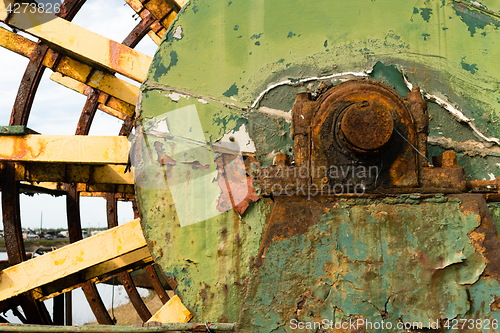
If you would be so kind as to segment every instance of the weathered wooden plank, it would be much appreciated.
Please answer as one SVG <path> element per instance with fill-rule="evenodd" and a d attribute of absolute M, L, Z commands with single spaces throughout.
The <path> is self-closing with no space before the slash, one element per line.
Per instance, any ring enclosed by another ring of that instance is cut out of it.
<path fill-rule="evenodd" d="M 192 315 L 188 309 L 183 305 L 181 300 L 178 295 L 174 295 L 171 299 L 158 310 L 148 321 L 149 322 L 174 323 L 185 323 L 189 321 L 192 317 Z"/>
<path fill-rule="evenodd" d="M 120 119 L 124 120 L 128 117 L 133 117 L 134 113 L 135 104 L 130 104 L 112 96 L 111 95 L 107 101 L 101 98 L 99 100 L 99 104 L 98 109 Z M 64 86 L 82 94 L 87 95 L 92 87 L 86 84 L 57 72 L 51 73 L 50 79 Z M 130 100 L 137 100 L 137 96 L 124 97 Z M 100 85 L 94 84 L 95 89 L 104 88 Z M 115 89 L 121 94 L 123 98 L 123 90 L 119 89 Z M 107 95 L 112 90 L 108 90 Z"/>
<path fill-rule="evenodd" d="M 36 44 L 28 39 L 14 33 L 0 26 L 0 46 L 19 54 L 25 57 L 29 58 L 36 46 Z"/>
<path fill-rule="evenodd" d="M 52 69 L 55 72 L 51 75 L 51 79 L 63 85 L 79 92 L 83 93 L 82 87 L 77 86 L 75 82 L 70 82 L 71 79 L 77 82 L 84 83 L 122 101 L 135 106 L 137 99 L 139 88 L 110 74 L 96 69 L 93 71 L 91 66 L 88 65 L 64 55 L 61 56 L 57 64 L 54 69 L 54 51 L 49 49 L 43 61 L 43 65 Z M 36 47 L 36 43 L 26 38 L 0 27 L 0 46 L 10 50 L 21 55 L 29 58 Z"/>
<path fill-rule="evenodd" d="M 8 268 L 2 271 L 0 282 L 0 301 L 42 286 L 71 274 L 76 273 L 117 258 L 123 255 L 146 246 L 146 242 L 143 236 L 139 219 L 127 223 L 99 234 L 74 243 L 44 255 Z"/>
<path fill-rule="evenodd" d="M 75 54 L 87 61 L 112 71 L 117 72 L 138 82 L 144 81 L 152 58 L 148 56 L 114 41 L 99 35 L 70 22 L 48 13 L 32 13 L 28 11 L 25 13 L 12 13 L 7 17 L 5 9 L 0 7 L 0 16 L 5 23 L 22 30 L 50 44 L 56 45 L 58 48 L 62 48 L 63 53 Z M 4 5 L 6 0 L 1 0 Z"/>
<path fill-rule="evenodd" d="M 127 184 L 134 185 L 133 173 L 129 172 L 125 173 L 126 166 L 122 164 L 96 165 L 82 164 L 69 164 L 47 163 L 28 163 L 18 163 L 16 166 L 16 181 L 41 182 L 54 182 L 77 183 L 86 183 L 90 182 L 94 184 Z"/>
<path fill-rule="evenodd" d="M 190 0 L 173 0 L 179 7 L 180 8 L 181 8 Z"/>
<path fill-rule="evenodd" d="M 20 161 L 60 163 L 78 163 L 101 164 L 126 164 L 128 160 L 129 143 L 126 137 L 116 136 L 76 136 L 54 135 L 26 135 L 24 136 L 0 136 L 0 160 L 9 161 Z"/>

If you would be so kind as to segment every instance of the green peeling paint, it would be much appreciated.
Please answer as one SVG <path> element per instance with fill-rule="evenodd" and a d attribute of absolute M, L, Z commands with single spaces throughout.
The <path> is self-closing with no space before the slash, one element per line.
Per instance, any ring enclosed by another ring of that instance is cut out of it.
<path fill-rule="evenodd" d="M 170 32 L 158 50 L 148 80 L 152 82 L 230 103 L 246 108 L 254 102 L 258 95 L 270 85 L 288 79 L 297 80 L 301 78 L 353 71 L 371 70 L 377 63 L 393 67 L 405 74 L 414 86 L 419 86 L 427 92 L 446 99 L 474 121 L 475 126 L 487 136 L 498 137 L 500 132 L 498 120 L 500 106 L 496 92 L 500 89 L 500 64 L 495 57 L 500 51 L 498 23 L 498 16 L 491 11 L 500 9 L 495 1 L 481 2 L 485 10 L 465 2 L 449 1 L 397 1 L 381 0 L 373 2 L 358 0 L 347 2 L 323 0 L 315 4 L 321 11 L 303 9 L 310 7 L 298 0 L 294 5 L 285 0 L 267 1 L 234 1 L 229 7 L 226 1 L 212 1 L 192 0 L 176 20 L 175 26 L 181 25 L 184 31 L 193 31 L 181 40 L 174 39 Z M 295 97 L 291 95 L 287 99 L 263 100 L 258 104 L 288 112 L 282 106 L 293 104 Z M 473 134 L 470 128 L 462 126 L 463 137 L 457 136 L 456 141 L 465 141 Z M 448 124 L 434 124 L 430 124 L 439 127 L 456 127 L 454 118 Z M 266 147 L 256 145 L 261 155 L 267 154 Z M 439 114 L 448 112 L 438 107 Z M 487 39 L 477 32 L 487 33 Z M 476 170 L 467 170 L 473 176 Z"/>
<path fill-rule="evenodd" d="M 233 85 L 224 93 L 223 94 L 224 96 L 229 97 L 233 96 L 238 94 L 238 90 L 239 90 L 235 83 Z"/>
<path fill-rule="evenodd" d="M 476 73 L 478 69 L 477 64 L 468 64 L 466 63 L 462 60 L 461 64 L 463 69 L 469 71 L 471 74 L 475 74 Z"/>
<path fill-rule="evenodd" d="M 370 74 L 370 78 L 384 83 L 392 87 L 404 98 L 409 91 L 404 81 L 402 73 L 393 65 L 387 66 L 380 62 L 377 62 L 374 66 L 372 71 Z"/>
<path fill-rule="evenodd" d="M 240 324 L 240 332 L 271 332 L 279 327 L 284 332 L 294 332 L 290 319 L 296 319 L 302 322 L 311 322 L 324 320 L 349 320 L 354 315 L 361 315 L 370 322 L 391 321 L 395 328 L 398 321 L 409 322 L 421 322 L 425 328 L 428 322 L 446 318 L 464 317 L 470 309 L 468 285 L 473 284 L 478 280 L 485 267 L 484 259 L 476 253 L 466 233 L 478 226 L 478 216 L 473 214 L 465 215 L 459 211 L 459 201 L 449 200 L 408 205 L 401 203 L 388 204 L 375 201 L 365 201 L 348 200 L 334 205 L 302 235 L 274 241 L 265 253 L 264 264 L 251 278 Z M 367 332 L 381 332 L 386 330 L 367 329 Z M 490 314 L 482 309 L 477 315 Z M 472 298 L 481 296 L 475 293 Z M 407 201 L 409 196 L 401 198 Z M 296 205 L 308 205 L 304 202 Z"/>
<path fill-rule="evenodd" d="M 496 30 L 497 30 L 500 25 L 500 17 L 498 16 L 488 15 L 481 11 L 477 10 L 473 7 L 465 8 L 459 4 L 455 4 L 454 8 L 455 8 L 457 15 L 461 18 L 462 22 L 466 24 L 471 35 L 474 36 L 478 30 L 485 30 L 488 25 Z"/>
<path fill-rule="evenodd" d="M 403 76 L 426 92 L 444 99 L 474 121 L 474 125 L 488 137 L 500 137 L 500 105 L 499 18 L 493 11 L 500 10 L 500 0 L 482 1 L 484 10 L 467 1 L 318 0 L 313 6 L 304 0 L 191 0 L 181 11 L 161 43 L 141 91 L 138 122 L 146 127 L 165 118 L 169 112 L 195 110 L 202 130 L 201 144 L 207 146 L 243 125 L 256 146 L 255 154 L 261 165 L 270 165 L 277 152 L 294 153 L 289 124 L 284 118 L 263 113 L 256 109 L 264 107 L 290 113 L 298 91 L 317 89 L 319 80 L 300 84 L 299 79 L 351 72 L 370 72 L 370 78 L 388 84 L 404 97 L 407 91 Z M 288 331 L 281 309 L 290 309 L 305 300 L 297 317 L 306 320 L 322 316 L 338 321 L 357 314 L 379 321 L 383 310 L 388 312 L 388 320 L 427 320 L 445 316 L 468 318 L 478 311 L 481 316 L 499 316 L 478 302 L 491 302 L 489 292 L 498 294 L 497 285 L 490 280 L 474 283 L 484 267 L 484 261 L 474 252 L 466 233 L 474 228 L 478 216 L 461 214 L 457 202 L 438 196 L 422 200 L 417 197 L 401 196 L 374 202 L 344 202 L 324 213 L 305 234 L 279 240 L 271 245 L 263 267 L 252 277 L 253 267 L 270 212 L 270 201 L 253 202 L 241 217 L 233 209 L 182 228 L 170 188 L 154 188 L 154 176 L 143 186 L 137 185 L 137 196 L 144 230 L 154 257 L 164 271 L 178 282 L 177 292 L 198 321 L 237 321 L 246 295 L 243 315 L 250 331 Z M 456 142 L 479 141 L 468 125 L 459 122 L 445 109 L 429 101 L 430 136 L 449 138 Z M 458 163 L 465 167 L 468 180 L 498 176 L 498 156 L 481 156 L 458 150 Z M 205 171 L 189 165 L 178 169 L 185 176 L 187 197 L 202 198 L 219 190 L 215 183 L 200 186 L 196 181 Z M 425 302 L 432 283 L 446 298 L 439 303 Z M 163 153 L 178 154 L 178 146 L 169 146 L 169 139 L 148 137 L 163 145 Z M 169 124 L 169 129 L 180 131 L 194 120 L 176 115 L 177 124 Z M 250 107 L 267 87 L 291 80 L 293 85 L 279 85 L 262 96 L 254 109 Z M 144 166 L 143 177 L 164 173 L 165 169 Z M 212 211 L 214 207 L 199 207 L 188 202 L 183 209 Z M 182 25 L 184 37 L 180 40 L 173 38 L 173 30 Z M 444 147 L 430 146 L 430 155 L 442 154 Z M 211 159 L 197 151 L 192 151 L 190 156 Z M 277 274 L 289 282 L 272 283 Z"/>

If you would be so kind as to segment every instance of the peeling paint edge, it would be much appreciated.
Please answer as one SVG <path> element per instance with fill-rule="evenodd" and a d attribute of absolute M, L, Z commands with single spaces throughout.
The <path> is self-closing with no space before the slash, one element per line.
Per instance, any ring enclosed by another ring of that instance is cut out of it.
<path fill-rule="evenodd" d="M 186 91 L 181 89 L 172 88 L 152 83 L 148 81 L 144 82 L 143 86 L 141 89 L 142 91 L 157 90 L 174 93 L 208 101 L 210 101 L 224 105 L 233 108 L 237 108 L 241 110 L 255 109 L 257 105 L 264 96 L 267 93 L 274 88 L 285 85 L 289 85 L 294 86 L 303 83 L 312 81 L 323 80 L 346 77 L 346 76 L 363 77 L 368 77 L 372 70 L 372 68 L 361 72 L 349 72 L 337 73 L 324 76 L 319 76 L 309 77 L 297 80 L 285 80 L 271 85 L 259 94 L 257 98 L 250 107 L 246 107 L 226 102 L 210 97 L 192 93 Z M 259 107 L 257 110 L 261 112 L 284 118 L 288 121 L 291 121 L 291 116 L 287 111 L 271 109 L 266 107 Z"/>
<path fill-rule="evenodd" d="M 452 114 L 459 122 L 466 122 L 476 135 L 483 140 L 489 142 L 494 143 L 500 146 L 500 139 L 493 137 L 488 137 L 483 134 L 474 124 L 473 120 L 464 115 L 462 111 L 461 111 L 456 108 L 450 103 L 441 98 L 423 91 L 422 91 L 424 98 L 427 100 L 435 103 L 442 107 Z M 407 86 L 410 91 L 412 90 L 413 86 L 408 80 L 404 74 L 403 76 L 404 80 Z"/>
<path fill-rule="evenodd" d="M 239 106 L 233 103 L 226 102 L 210 97 L 196 94 L 192 93 L 179 89 L 167 87 L 160 85 L 154 84 L 150 82 L 146 81 L 143 85 L 142 91 L 156 90 L 168 92 L 175 93 L 186 96 L 204 100 L 205 102 L 208 101 L 218 103 L 231 108 L 237 108 L 241 110 L 246 110 L 249 108 L 245 107 Z M 204 104 L 206 103 L 201 102 Z"/>
<path fill-rule="evenodd" d="M 461 151 L 468 155 L 473 156 L 477 155 L 486 156 L 491 156 L 500 157 L 500 147 L 494 146 L 487 146 L 480 142 L 470 140 L 463 142 L 458 142 L 448 138 L 442 137 L 432 137 L 428 137 L 428 142 L 430 145 L 439 146 L 446 149 L 452 149 L 456 151 Z"/>
<path fill-rule="evenodd" d="M 297 80 L 285 80 L 271 85 L 266 89 L 260 93 L 256 100 L 252 103 L 251 108 L 255 108 L 256 106 L 264 96 L 267 93 L 271 90 L 277 87 L 285 85 L 290 85 L 292 86 L 311 81 L 322 80 L 337 78 L 350 75 L 357 77 L 368 77 L 371 70 L 360 72 L 351 72 L 337 73 L 325 76 L 317 76 L 305 78 Z"/>
<path fill-rule="evenodd" d="M 468 7 L 471 7 L 488 15 L 493 16 L 497 18 L 500 18 L 500 13 L 494 10 L 488 8 L 480 3 L 476 1 L 466 2 L 468 1 L 458 0 L 453 0 L 453 2 L 457 3 L 462 4 Z"/>
<path fill-rule="evenodd" d="M 291 112 L 287 112 L 282 110 L 274 109 L 266 107 L 260 107 L 256 110 L 262 113 L 277 117 L 284 118 L 287 122 L 291 122 L 292 120 L 292 116 Z"/>

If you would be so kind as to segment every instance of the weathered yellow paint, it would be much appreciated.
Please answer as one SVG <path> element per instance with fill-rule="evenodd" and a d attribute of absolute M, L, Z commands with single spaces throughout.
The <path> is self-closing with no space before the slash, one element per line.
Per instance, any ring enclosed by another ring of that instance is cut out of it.
<path fill-rule="evenodd" d="M 175 3 L 181 8 L 190 0 L 174 0 Z"/>
<path fill-rule="evenodd" d="M 139 88 L 112 75 L 98 70 L 93 71 L 91 67 L 76 60 L 67 57 L 63 57 L 55 69 L 55 71 L 80 82 L 85 83 L 92 87 L 100 90 L 123 101 L 133 105 L 136 104 Z"/>
<path fill-rule="evenodd" d="M 98 109 L 120 119 L 124 120 L 128 117 L 133 117 L 135 104 L 128 103 L 114 97 L 111 95 L 108 101 L 103 100 L 99 100 L 99 104 Z M 57 72 L 51 73 L 50 79 L 64 86 L 82 94 L 86 95 L 91 87 L 86 84 Z M 123 94 L 123 89 L 119 89 L 123 86 L 120 83 L 120 86 L 112 91 L 119 91 L 121 96 Z M 100 90 L 105 89 L 102 85 L 94 84 L 94 87 Z M 114 79 L 111 83 L 116 83 L 117 78 L 111 75 Z M 109 89 L 108 93 L 112 92 Z M 135 100 L 138 98 L 135 95 Z"/>
<path fill-rule="evenodd" d="M 113 108 L 112 108 L 101 103 L 99 103 L 98 108 L 100 110 L 110 115 L 120 119 L 123 120 L 127 119 L 127 116 L 130 117 L 131 117 Z"/>
<path fill-rule="evenodd" d="M 66 87 L 82 94 L 86 94 L 86 92 L 89 87 L 88 85 L 72 78 L 68 76 L 62 75 L 63 74 L 57 72 L 53 72 L 50 76 L 51 80 L 60 84 Z"/>
<path fill-rule="evenodd" d="M 151 31 L 149 31 L 148 34 L 153 41 L 154 42 L 158 45 L 161 43 L 161 37 L 158 36 L 155 32 Z"/>
<path fill-rule="evenodd" d="M 0 3 L 0 19 L 1 21 L 5 21 L 8 18 L 9 14 L 7 11 L 8 6 L 13 4 L 16 1 L 14 0 L 5 0 L 1 2 Z"/>
<path fill-rule="evenodd" d="M 90 182 L 94 184 L 134 184 L 134 179 L 132 171 L 125 172 L 126 165 L 122 164 L 97 165 L 83 164 L 36 163 L 31 163 L 17 163 L 16 168 L 16 181 L 39 182 L 54 182 L 77 183 L 85 183 Z"/>
<path fill-rule="evenodd" d="M 126 3 L 137 13 L 138 13 L 144 8 L 141 2 L 142 1 L 136 0 L 125 0 Z"/>
<path fill-rule="evenodd" d="M 150 1 L 145 1 L 143 5 L 152 13 L 155 18 L 160 19 L 164 17 L 172 11 L 173 11 L 174 4 L 169 1 L 163 0 L 148 0 Z"/>
<path fill-rule="evenodd" d="M 146 264 L 152 262 L 153 260 L 147 247 L 142 247 L 136 250 L 135 250 L 116 258 L 112 260 L 109 260 L 100 264 L 85 270 L 84 274 L 85 280 L 89 280 L 118 270 L 129 265 L 140 262 Z M 118 246 L 116 251 L 123 250 L 122 246 Z"/>
<path fill-rule="evenodd" d="M 121 102 L 115 103 L 114 109 L 131 117 L 134 112 L 134 107 L 138 98 L 139 88 L 108 73 L 98 70 L 93 70 L 91 66 L 85 64 L 79 61 L 66 56 L 62 56 L 51 76 L 52 80 L 81 93 L 85 95 L 85 88 L 88 86 L 95 88 L 111 96 L 128 104 L 129 106 L 125 105 Z M 0 46 L 26 57 L 30 57 L 36 46 L 35 42 L 0 27 Z M 52 50 L 49 50 L 47 55 L 44 59 L 43 64 L 47 67 L 52 68 L 54 56 Z M 107 106 L 112 107 L 110 101 Z M 104 112 L 108 112 L 105 108 Z"/>
<path fill-rule="evenodd" d="M 98 192 L 119 193 L 126 195 L 127 197 L 134 198 L 135 194 L 134 185 L 114 184 L 96 184 L 81 183 L 77 184 L 78 191 L 82 193 L 80 195 L 84 196 L 83 192 L 94 193 Z"/>
<path fill-rule="evenodd" d="M 24 136 L 0 136 L 0 160 L 9 161 L 43 162 L 60 163 L 77 163 L 100 164 L 126 164 L 128 160 L 129 143 L 126 137 L 120 136 L 76 136 L 54 135 L 26 135 Z"/>
<path fill-rule="evenodd" d="M 112 75 L 105 73 L 101 71 L 94 71 L 91 75 L 86 82 L 89 86 L 97 88 L 102 91 L 108 94 L 124 101 L 130 104 L 135 105 L 137 101 L 139 93 L 139 87 L 119 79 Z"/>
<path fill-rule="evenodd" d="M 135 199 L 135 194 L 134 185 L 130 184 L 94 184 L 90 185 L 87 183 L 77 183 L 77 190 L 80 196 L 91 197 L 105 197 L 107 194 L 112 193 L 116 195 L 119 200 L 130 200 Z M 59 182 L 32 182 L 22 181 L 21 185 L 31 185 L 34 191 L 38 188 L 40 193 L 50 193 L 50 191 L 64 191 L 63 183 Z"/>
<path fill-rule="evenodd" d="M 71 275 L 93 267 L 111 260 L 115 260 L 120 257 L 134 251 L 141 250 L 144 256 L 147 253 L 140 248 L 146 248 L 146 241 L 143 236 L 139 219 L 137 219 L 120 226 L 71 244 L 41 256 L 10 267 L 0 272 L 0 301 L 34 289 Z M 126 265 L 131 263 L 122 259 L 121 264 Z M 120 238 L 124 241 L 121 244 L 116 240 Z M 134 260 L 139 259 L 135 255 Z"/>
<path fill-rule="evenodd" d="M 177 17 L 177 13 L 174 11 L 172 11 L 166 18 L 161 21 L 162 26 L 165 26 L 163 27 L 168 28 L 175 19 Z"/>
<path fill-rule="evenodd" d="M 19 54 L 25 57 L 29 57 L 33 51 L 36 45 L 37 44 L 4 28 L 0 27 L 0 46 Z M 0 5 L 4 5 L 1 2 Z"/>
<path fill-rule="evenodd" d="M 28 11 L 25 13 L 12 13 L 7 19 L 0 11 L 0 17 L 4 17 L 4 22 L 12 26 L 22 30 L 51 44 L 55 44 L 66 53 L 75 54 L 93 63 L 119 73 L 136 81 L 141 82 L 145 80 L 152 58 L 142 53 L 90 31 L 70 22 L 48 13 L 31 13 Z M 2 3 L 6 4 L 6 0 L 2 0 Z"/>
<path fill-rule="evenodd" d="M 175 323 L 185 323 L 189 321 L 192 317 L 192 315 L 188 309 L 184 305 L 178 295 L 174 295 L 171 299 L 158 310 L 147 322 Z"/>

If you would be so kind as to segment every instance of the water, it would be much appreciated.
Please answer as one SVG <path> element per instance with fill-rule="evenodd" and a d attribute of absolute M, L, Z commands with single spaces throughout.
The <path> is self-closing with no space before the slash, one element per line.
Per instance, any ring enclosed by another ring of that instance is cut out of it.
<path fill-rule="evenodd" d="M 81 288 L 77 288 L 72 291 L 73 325 L 82 325 L 86 323 L 95 322 L 96 320 L 94 315 L 89 305 Z M 124 287 L 120 285 L 119 286 L 115 286 L 104 284 L 97 284 L 97 288 L 105 306 L 109 311 L 113 305 L 114 308 L 121 305 L 128 303 L 129 299 Z M 11 323 L 22 323 L 9 309 L 3 316 Z M 53 299 L 49 299 L 43 302 L 52 318 L 53 310 Z M 149 291 L 144 288 L 137 288 L 140 295 L 144 297 L 148 295 Z M 7 252 L 0 252 L 0 260 L 7 260 Z M 113 287 L 114 289 L 114 298 L 113 295 Z"/>

